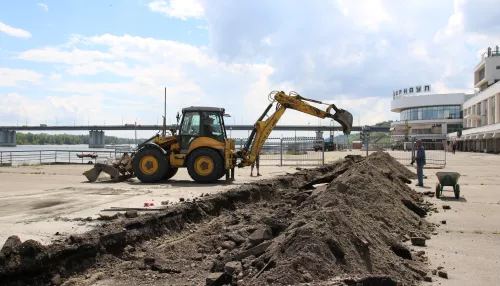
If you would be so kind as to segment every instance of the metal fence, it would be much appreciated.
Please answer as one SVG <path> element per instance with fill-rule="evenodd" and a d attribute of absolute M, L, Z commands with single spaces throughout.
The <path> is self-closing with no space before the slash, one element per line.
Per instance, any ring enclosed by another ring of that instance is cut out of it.
<path fill-rule="evenodd" d="M 267 166 L 318 166 L 324 164 L 324 153 L 323 149 L 324 143 L 323 139 L 319 139 L 307 137 L 285 137 L 283 138 L 268 138 L 260 152 L 260 165 Z M 246 144 L 247 138 L 233 138 L 236 142 L 236 149 L 242 148 Z"/>
<path fill-rule="evenodd" d="M 265 143 L 260 154 L 260 165 L 267 166 L 318 166 L 324 164 L 323 140 L 321 139 L 298 137 L 294 138 L 269 138 Z M 120 157 L 126 152 L 130 152 L 129 149 L 118 149 L 92 151 L 88 150 L 55 150 L 11 151 L 0 151 L 0 166 L 14 166 L 27 165 L 50 164 L 81 164 L 94 163 L 98 162 L 103 163 L 109 158 L 115 159 Z M 236 149 L 242 148 L 248 139 L 234 138 L 236 141 Z M 85 157 L 81 158 L 77 157 L 84 154 L 95 154 L 98 158 Z"/>
<path fill-rule="evenodd" d="M 393 142 L 381 142 L 373 143 L 369 145 L 369 151 L 383 150 L 387 152 L 398 161 L 403 164 L 410 164 L 416 154 L 415 139 L 414 137 L 411 142 L 401 142 L 397 143 Z M 422 146 L 424 147 L 426 158 L 426 167 L 446 167 L 446 149 L 447 145 L 446 140 L 435 140 L 437 141 L 422 142 Z"/>
<path fill-rule="evenodd" d="M 99 162 L 103 163 L 109 158 L 114 158 L 122 156 L 124 152 L 116 150 L 100 151 L 78 150 L 44 150 L 22 151 L 17 151 L 0 151 L 0 166 L 15 166 L 30 165 L 53 164 L 87 164 Z M 82 155 L 84 154 L 94 154 L 98 156 L 94 158 L 88 157 L 79 158 L 77 155 Z"/>

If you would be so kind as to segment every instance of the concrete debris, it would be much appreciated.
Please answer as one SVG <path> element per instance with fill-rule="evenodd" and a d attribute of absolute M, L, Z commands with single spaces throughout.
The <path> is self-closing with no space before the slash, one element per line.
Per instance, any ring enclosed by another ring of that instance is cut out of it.
<path fill-rule="evenodd" d="M 426 246 L 426 239 L 423 237 L 411 237 L 411 241 L 412 245 L 419 246 Z"/>
<path fill-rule="evenodd" d="M 266 240 L 272 239 L 273 237 L 270 228 L 266 227 L 261 227 L 256 230 L 249 236 L 249 240 L 252 244 L 256 245 Z"/>
<path fill-rule="evenodd" d="M 126 213 L 124 214 L 126 218 L 134 218 L 138 217 L 138 212 L 136 211 L 126 211 L 128 212 L 124 212 Z"/>
<path fill-rule="evenodd" d="M 224 271 L 229 274 L 231 274 L 231 275 L 240 273 L 242 270 L 242 266 L 241 262 L 237 261 L 233 261 L 226 263 L 224 267 Z"/>
<path fill-rule="evenodd" d="M 442 278 L 448 279 L 448 275 L 446 271 L 441 270 L 439 271 L 438 272 L 438 276 Z"/>
<path fill-rule="evenodd" d="M 221 245 L 222 248 L 224 249 L 231 250 L 235 248 L 236 247 L 236 243 L 232 241 L 224 241 Z"/>
<path fill-rule="evenodd" d="M 447 205 L 443 205 L 442 208 L 446 210 L 452 209 L 451 208 L 451 206 Z"/>

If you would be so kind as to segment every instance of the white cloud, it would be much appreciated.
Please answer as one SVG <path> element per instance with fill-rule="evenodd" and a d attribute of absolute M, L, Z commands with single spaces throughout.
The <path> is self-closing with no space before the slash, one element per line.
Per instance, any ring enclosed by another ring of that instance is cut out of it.
<path fill-rule="evenodd" d="M 0 32 L 3 32 L 9 35 L 14 37 L 25 38 L 30 38 L 32 37 L 31 33 L 25 30 L 19 28 L 15 28 L 8 25 L 4 23 L 0 22 Z"/>
<path fill-rule="evenodd" d="M 36 72 L 29 70 L 22 69 L 0 68 L 0 86 L 19 86 L 19 83 L 24 82 L 28 82 L 34 84 L 39 84 L 41 83 L 40 79 L 44 76 Z"/>
<path fill-rule="evenodd" d="M 43 10 L 48 11 L 49 9 L 48 10 L 48 5 L 44 3 L 37 3 L 36 5 L 42 8 Z"/>
<path fill-rule="evenodd" d="M 55 97 L 47 107 L 70 113 L 79 109 L 65 99 L 71 96 L 83 96 L 75 100 L 95 100 L 96 107 L 103 114 L 95 115 L 98 121 L 106 118 L 107 124 L 120 123 L 122 113 L 146 123 L 154 123 L 161 116 L 164 86 L 168 88 L 167 121 L 172 120 L 180 108 L 191 105 L 207 105 L 224 107 L 234 117 L 227 119 L 228 123 L 253 123 L 268 105 L 267 96 L 271 90 L 296 91 L 306 97 L 331 102 L 353 114 L 355 124 L 370 124 L 398 117 L 389 111 L 392 90 L 418 84 L 430 84 L 435 92 L 467 91 L 471 85 L 473 68 L 481 51 L 500 42 L 495 29 L 486 33 L 487 23 L 494 23 L 498 13 L 491 12 L 490 18 L 478 23 L 476 14 L 470 12 L 469 1 L 454 7 L 452 0 L 435 1 L 425 0 L 391 1 L 314 1 L 306 5 L 297 0 L 255 1 L 205 0 L 199 1 L 157 1 L 149 3 L 150 9 L 173 18 L 187 19 L 203 17 L 207 24 L 209 43 L 199 46 L 169 40 L 131 35 L 98 34 L 94 36 L 72 35 L 66 43 L 55 43 L 51 46 L 34 48 L 18 54 L 18 58 L 41 63 L 49 80 L 43 83 L 42 98 L 48 99 L 43 92 Z M 279 124 L 317 124 L 317 118 L 291 110 L 286 112 Z M 11 75 L 10 80 L 0 79 L 9 85 L 23 83 Z M 447 40 L 433 41 L 440 32 Z M 302 15 L 284 19 L 282 15 Z M 179 32 L 185 34 L 191 27 Z M 328 119 L 318 123 L 328 124 Z"/>
<path fill-rule="evenodd" d="M 183 20 L 187 20 L 189 18 L 200 18 L 203 16 L 204 10 L 199 1 L 195 0 L 170 0 L 168 4 L 165 0 L 158 0 L 151 2 L 147 5 L 151 11 L 161 13 L 173 18 L 179 18 Z"/>
<path fill-rule="evenodd" d="M 354 25 L 357 25 L 366 29 L 376 31 L 378 30 L 380 25 L 384 23 L 389 23 L 393 21 L 392 17 L 388 13 L 385 8 L 381 0 L 335 0 L 334 5 L 342 14 L 351 20 Z"/>
<path fill-rule="evenodd" d="M 91 51 L 76 49 L 69 51 L 64 51 L 54 47 L 48 47 L 41 49 L 35 49 L 26 51 L 19 54 L 18 58 L 20 59 L 32 61 L 43 62 L 64 63 L 67 64 L 84 64 L 90 61 L 97 60 L 108 60 L 113 59 L 113 55 L 97 51 Z"/>
<path fill-rule="evenodd" d="M 434 42 L 439 42 L 444 41 L 457 35 L 464 31 L 464 14 L 463 7 L 467 0 L 454 0 L 454 14 L 449 17 L 447 26 L 437 32 L 434 38 Z"/>

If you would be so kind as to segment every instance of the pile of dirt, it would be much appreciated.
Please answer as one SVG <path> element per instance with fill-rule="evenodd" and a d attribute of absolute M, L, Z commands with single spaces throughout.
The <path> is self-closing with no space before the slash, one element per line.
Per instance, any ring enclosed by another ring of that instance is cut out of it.
<path fill-rule="evenodd" d="M 0 254 L 0 285 L 45 285 L 49 283 L 69 285 L 91 285 L 98 280 L 108 285 L 284 285 L 306 283 L 310 285 L 397 285 L 400 281 L 407 285 L 413 285 L 427 274 L 424 255 L 416 255 L 404 244 L 411 237 L 425 237 L 434 228 L 423 219 L 426 214 L 421 196 L 406 185 L 415 175 L 384 152 L 376 152 L 365 160 L 357 155 L 328 166 L 244 185 L 233 190 L 172 206 L 166 212 L 132 218 L 120 217 L 117 221 L 105 222 L 100 228 L 79 236 L 68 237 L 64 242 L 43 246 L 33 241 L 20 242 L 17 238 Z"/>

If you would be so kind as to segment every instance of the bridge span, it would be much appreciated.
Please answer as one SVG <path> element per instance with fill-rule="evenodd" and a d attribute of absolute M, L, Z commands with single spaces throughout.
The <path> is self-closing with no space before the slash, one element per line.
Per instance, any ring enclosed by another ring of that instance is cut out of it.
<path fill-rule="evenodd" d="M 16 131 L 22 131 L 89 131 L 89 147 L 94 148 L 102 148 L 105 146 L 104 137 L 104 131 L 149 130 L 155 131 L 162 130 L 162 125 L 139 125 L 128 124 L 124 125 L 85 125 L 75 126 L 77 125 L 55 126 L 42 125 L 38 126 L 0 126 L 0 146 L 16 146 Z M 341 126 L 323 126 L 301 125 L 278 125 L 272 130 L 277 131 L 311 131 L 322 132 L 320 134 L 325 131 L 342 131 Z M 241 131 L 253 130 L 253 125 L 226 125 L 226 130 Z M 371 132 L 389 132 L 389 127 L 370 126 Z M 362 126 L 353 126 L 351 131 L 362 131 Z M 167 130 L 172 129 L 177 129 L 176 125 L 167 125 Z"/>

